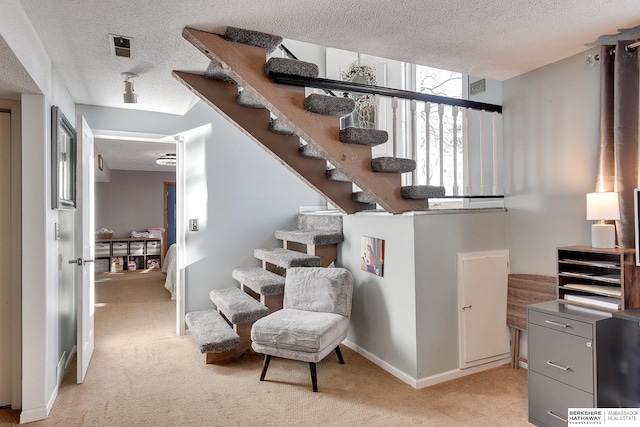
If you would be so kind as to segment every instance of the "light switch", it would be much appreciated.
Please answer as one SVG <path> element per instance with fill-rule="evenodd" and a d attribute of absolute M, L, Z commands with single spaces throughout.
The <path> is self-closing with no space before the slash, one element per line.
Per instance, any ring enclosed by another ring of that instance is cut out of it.
<path fill-rule="evenodd" d="M 199 231 L 199 226 L 198 219 L 190 219 L 189 222 L 189 230 L 192 231 Z"/>

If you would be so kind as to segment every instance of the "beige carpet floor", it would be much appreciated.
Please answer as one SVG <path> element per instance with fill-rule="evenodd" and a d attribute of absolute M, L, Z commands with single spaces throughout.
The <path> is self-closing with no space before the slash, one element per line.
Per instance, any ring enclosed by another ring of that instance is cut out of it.
<path fill-rule="evenodd" d="M 318 364 L 319 393 L 311 392 L 309 369 L 306 363 L 277 359 L 272 360 L 265 382 L 258 382 L 263 357 L 250 351 L 237 361 L 226 365 L 206 365 L 190 336 L 175 336 L 175 307 L 163 285 L 163 277 L 154 272 L 136 277 L 96 281 L 96 343 L 95 352 L 84 383 L 75 385 L 75 363 L 61 385 L 58 397 L 48 419 L 30 424 L 36 426 L 373 426 L 527 426 L 527 379 L 525 370 L 512 370 L 508 365 L 420 390 L 413 389 L 346 347 L 341 346 L 346 364 L 341 366 L 333 353 Z M 0 425 L 14 425 L 18 419 L 18 411 L 0 410 Z"/>

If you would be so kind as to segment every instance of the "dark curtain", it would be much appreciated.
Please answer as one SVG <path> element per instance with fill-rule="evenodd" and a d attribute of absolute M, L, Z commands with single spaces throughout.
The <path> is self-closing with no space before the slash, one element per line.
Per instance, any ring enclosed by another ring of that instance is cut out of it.
<path fill-rule="evenodd" d="M 619 247 L 634 248 L 634 206 L 633 189 L 640 187 L 638 172 L 638 141 L 639 103 L 640 99 L 638 49 L 629 51 L 625 48 L 636 40 L 618 41 L 616 46 L 602 46 L 600 54 L 601 78 L 601 89 L 600 152 L 596 191 L 614 191 L 619 193 L 620 201 L 620 219 L 616 224 L 617 239 Z"/>

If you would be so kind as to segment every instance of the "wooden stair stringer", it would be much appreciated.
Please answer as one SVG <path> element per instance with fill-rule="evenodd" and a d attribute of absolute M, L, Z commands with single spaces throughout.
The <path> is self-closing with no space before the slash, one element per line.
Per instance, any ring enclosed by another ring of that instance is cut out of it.
<path fill-rule="evenodd" d="M 324 116 L 308 112 L 303 108 L 304 98 L 304 90 L 297 87 L 277 84 L 264 74 L 264 65 L 266 61 L 265 49 L 226 41 L 222 36 L 185 27 L 183 36 L 211 60 L 219 64 L 226 73 L 292 130 L 297 135 L 308 143 L 328 161 L 344 173 L 347 177 L 387 211 L 394 213 L 428 209 L 428 200 L 402 199 L 401 194 L 401 181 L 400 174 L 390 173 L 374 173 L 371 169 L 371 147 L 355 144 L 344 144 L 339 141 L 340 120 L 336 117 Z"/>
<path fill-rule="evenodd" d="M 326 161 L 322 160 L 305 158 L 299 155 L 299 139 L 296 135 L 290 136 L 273 133 L 269 129 L 270 115 L 268 110 L 242 107 L 237 102 L 237 87 L 232 84 L 216 80 L 207 79 L 200 75 L 191 73 L 174 71 L 173 76 L 191 90 L 210 106 L 275 158 L 297 176 L 343 212 L 349 214 L 362 210 L 363 205 L 352 200 L 352 187 L 350 183 L 330 181 L 326 179 Z"/>

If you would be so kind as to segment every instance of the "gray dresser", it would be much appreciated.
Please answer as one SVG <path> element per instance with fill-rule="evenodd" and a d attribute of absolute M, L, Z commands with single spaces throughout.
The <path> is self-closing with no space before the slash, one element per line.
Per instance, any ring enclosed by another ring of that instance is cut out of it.
<path fill-rule="evenodd" d="M 610 313 L 563 303 L 554 300 L 527 306 L 529 403 L 529 422 L 539 426 L 562 427 L 567 425 L 566 419 L 569 408 L 582 408 L 597 407 L 599 395 L 602 391 L 599 387 L 598 376 L 606 375 L 608 370 L 606 357 L 599 357 L 599 353 L 606 351 L 606 345 L 598 351 L 598 341 L 604 341 L 611 335 L 616 325 Z"/>

